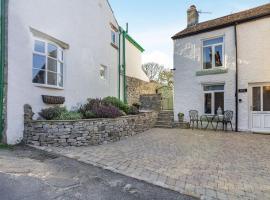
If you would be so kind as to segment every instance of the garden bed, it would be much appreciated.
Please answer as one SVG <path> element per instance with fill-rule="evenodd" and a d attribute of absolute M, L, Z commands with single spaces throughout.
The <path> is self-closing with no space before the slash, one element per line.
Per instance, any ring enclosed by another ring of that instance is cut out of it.
<path fill-rule="evenodd" d="M 69 146 L 77 146 L 98 145 L 110 142 L 114 142 L 122 139 L 145 131 L 151 129 L 155 125 L 157 118 L 158 112 L 145 112 L 137 115 L 129 115 L 116 118 L 112 119 L 111 118 L 91 119 L 67 120 L 37 120 L 25 119 L 24 141 L 28 144 L 40 146 L 60 146 L 64 147 Z M 31 115 L 31 109 L 24 110 L 30 113 L 25 113 L 26 117 Z"/>

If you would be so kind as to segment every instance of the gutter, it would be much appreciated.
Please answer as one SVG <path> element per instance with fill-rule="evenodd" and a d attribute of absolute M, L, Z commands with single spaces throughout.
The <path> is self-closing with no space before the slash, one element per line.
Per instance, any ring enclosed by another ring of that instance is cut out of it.
<path fill-rule="evenodd" d="M 237 25 L 239 24 L 235 23 L 234 26 L 235 43 L 236 55 L 235 53 L 236 59 L 236 65 L 235 82 L 235 110 L 236 114 L 235 117 L 235 132 L 238 132 L 238 116 L 239 108 L 238 103 L 239 99 L 238 92 L 238 48 L 237 31 Z"/>

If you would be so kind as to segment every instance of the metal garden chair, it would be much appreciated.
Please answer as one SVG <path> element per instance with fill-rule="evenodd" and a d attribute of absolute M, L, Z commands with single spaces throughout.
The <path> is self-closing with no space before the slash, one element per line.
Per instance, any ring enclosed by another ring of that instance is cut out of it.
<path fill-rule="evenodd" d="M 218 116 L 216 120 L 216 131 L 218 127 L 219 122 L 220 123 L 222 123 L 223 127 L 223 131 L 225 127 L 225 131 L 227 131 L 227 127 L 229 123 L 231 127 L 232 132 L 233 130 L 232 123 L 233 115 L 233 111 L 228 110 L 224 112 L 224 116 L 222 117 Z"/>
<path fill-rule="evenodd" d="M 192 129 L 194 129 L 194 125 L 196 122 L 197 126 L 198 129 L 199 124 L 199 115 L 197 110 L 190 110 L 189 112 L 190 122 L 190 126 L 192 123 Z"/>

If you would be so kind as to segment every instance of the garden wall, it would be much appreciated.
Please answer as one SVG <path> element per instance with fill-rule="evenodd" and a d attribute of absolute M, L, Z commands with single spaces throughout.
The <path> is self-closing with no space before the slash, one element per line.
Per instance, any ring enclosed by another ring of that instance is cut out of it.
<path fill-rule="evenodd" d="M 136 115 L 130 116 L 126 116 L 114 119 L 93 119 L 89 120 L 67 121 L 47 121 L 31 120 L 32 115 L 31 113 L 31 109 L 27 108 L 29 109 L 25 109 L 25 122 L 24 139 L 25 143 L 33 145 L 42 146 L 78 146 L 97 145 L 106 143 L 110 142 L 114 142 L 133 135 L 143 132 L 152 128 L 155 124 L 157 118 L 158 112 L 147 112 Z"/>

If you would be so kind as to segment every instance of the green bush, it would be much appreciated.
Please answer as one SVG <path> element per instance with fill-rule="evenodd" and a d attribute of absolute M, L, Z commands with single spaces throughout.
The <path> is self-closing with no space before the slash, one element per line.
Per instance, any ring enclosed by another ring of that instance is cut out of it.
<path fill-rule="evenodd" d="M 96 118 L 96 116 L 93 112 L 89 111 L 86 111 L 84 114 L 84 118 L 88 119 L 95 118 Z"/>
<path fill-rule="evenodd" d="M 67 112 L 63 112 L 56 118 L 53 120 L 77 120 L 82 118 L 81 114 L 77 112 L 73 111 L 65 111 Z"/>
<path fill-rule="evenodd" d="M 135 115 L 139 114 L 139 110 L 134 106 L 130 106 L 129 109 L 128 114 L 131 115 Z"/>
<path fill-rule="evenodd" d="M 67 109 L 65 107 L 55 106 L 56 107 L 45 108 L 47 109 L 42 109 L 39 113 L 39 115 L 43 118 L 47 120 L 53 120 L 58 118 L 62 113 L 67 112 Z"/>
<path fill-rule="evenodd" d="M 102 100 L 105 104 L 109 104 L 118 108 L 123 111 L 127 114 L 128 114 L 129 110 L 129 106 L 122 101 L 115 97 L 114 97 L 108 96 L 110 97 L 107 97 Z"/>

